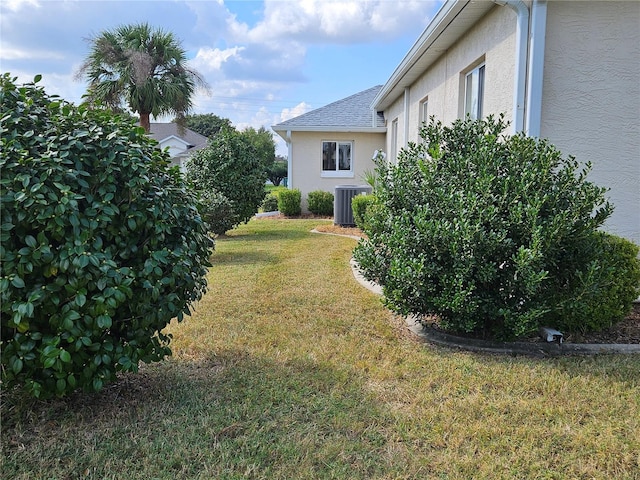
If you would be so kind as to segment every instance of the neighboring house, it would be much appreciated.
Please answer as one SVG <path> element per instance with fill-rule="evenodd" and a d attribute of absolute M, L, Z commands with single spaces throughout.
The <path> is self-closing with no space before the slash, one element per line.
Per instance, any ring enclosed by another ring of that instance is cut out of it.
<path fill-rule="evenodd" d="M 301 189 L 302 197 L 302 207 L 305 211 L 308 192 L 319 190 L 333 192 L 337 185 L 364 185 L 365 172 L 375 169 L 371 160 L 374 150 L 384 148 L 386 131 L 383 115 L 371 109 L 372 102 L 382 87 L 377 86 L 281 123 L 271 128 L 287 141 L 289 162 L 287 185 L 291 188 Z"/>
<path fill-rule="evenodd" d="M 610 188 L 609 197 L 616 209 L 606 225 L 607 230 L 640 243 L 640 2 L 632 1 L 490 1 L 451 0 L 445 3 L 369 105 L 371 116 L 383 114 L 385 130 L 383 145 L 391 160 L 411 141 L 419 141 L 419 126 L 431 116 L 447 124 L 468 114 L 475 118 L 503 112 L 511 123 L 511 133 L 525 131 L 528 135 L 547 139 L 566 155 L 572 155 L 582 162 L 590 161 L 593 166 L 589 179 L 598 185 Z M 289 186 L 303 190 L 324 189 L 318 169 L 310 170 L 308 164 L 321 164 L 322 150 L 320 140 L 332 138 L 331 119 L 316 119 L 316 132 L 321 131 L 313 146 L 308 132 L 286 127 L 287 122 L 295 127 L 304 115 L 272 127 L 289 143 L 292 171 L 303 169 L 316 180 L 292 178 Z M 361 158 L 370 158 L 378 145 L 377 135 L 372 147 Z M 358 168 L 373 169 L 371 162 Z M 298 142 L 305 143 L 302 151 Z"/>
<path fill-rule="evenodd" d="M 182 172 L 185 170 L 185 163 L 189 156 L 196 151 L 205 147 L 208 143 L 208 138 L 200 134 L 186 128 L 180 128 L 176 123 L 151 123 L 149 135 L 154 139 L 159 142 L 159 148 L 163 150 L 168 148 L 171 159 L 171 164 L 179 166 Z"/>

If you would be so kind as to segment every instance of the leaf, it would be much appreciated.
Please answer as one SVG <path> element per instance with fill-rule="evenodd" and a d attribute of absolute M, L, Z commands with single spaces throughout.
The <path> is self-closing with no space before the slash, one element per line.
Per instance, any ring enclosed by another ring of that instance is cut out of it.
<path fill-rule="evenodd" d="M 71 361 L 71 354 L 66 350 L 61 350 L 60 356 L 59 357 L 62 362 L 66 363 L 70 363 Z"/>
<path fill-rule="evenodd" d="M 25 286 L 23 279 L 17 276 L 14 276 L 11 281 L 11 284 L 16 288 L 24 288 Z"/>

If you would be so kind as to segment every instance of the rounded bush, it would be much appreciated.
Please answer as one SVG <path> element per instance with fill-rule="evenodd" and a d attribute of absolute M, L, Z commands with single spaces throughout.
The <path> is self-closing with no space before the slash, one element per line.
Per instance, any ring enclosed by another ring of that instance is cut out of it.
<path fill-rule="evenodd" d="M 581 169 L 573 157 L 564 158 L 558 150 L 547 142 L 520 135 L 501 136 L 507 125 L 502 118 L 478 121 L 458 120 L 449 128 L 433 120 L 420 131 L 425 141 L 401 151 L 397 164 L 378 163 L 377 203 L 365 231 L 369 239 L 362 242 L 353 253 L 366 277 L 383 285 L 386 304 L 400 314 L 437 315 L 443 329 L 477 336 L 509 339 L 530 334 L 545 322 L 549 327 L 563 325 L 558 307 L 586 301 L 584 296 L 575 296 L 580 289 L 593 293 L 591 304 L 604 303 L 613 290 L 603 283 L 598 288 L 598 273 L 589 274 L 592 262 L 605 261 L 599 253 L 597 230 L 613 210 L 604 197 L 606 190 L 586 181 L 589 165 Z M 619 266 L 632 255 L 609 249 L 611 259 L 606 266 L 608 283 L 616 274 L 625 293 L 637 287 L 637 281 Z M 570 322 L 572 329 L 607 324 L 613 320 L 610 313 L 596 319 L 597 309 L 586 307 L 592 316 L 576 318 Z M 629 295 L 616 295 L 616 306 L 628 301 Z"/>
<path fill-rule="evenodd" d="M 369 220 L 369 216 L 371 215 L 371 211 L 376 201 L 376 197 L 373 195 L 357 195 L 352 198 L 351 204 L 354 221 L 357 227 L 364 231 L 370 229 Z"/>
<path fill-rule="evenodd" d="M 308 208 L 311 213 L 324 216 L 332 216 L 334 208 L 334 195 L 329 192 L 319 190 L 313 191 L 308 194 Z"/>
<path fill-rule="evenodd" d="M 236 225 L 234 223 L 236 218 L 233 203 L 223 194 L 216 190 L 199 192 L 199 211 L 202 217 L 208 225 L 209 231 L 217 235 L 221 235 L 230 230 Z"/>
<path fill-rule="evenodd" d="M 262 204 L 262 208 L 263 212 L 274 212 L 278 210 L 278 199 L 276 194 L 272 193 L 268 193 L 265 198 Z"/>
<path fill-rule="evenodd" d="M 1 269 L 0 278 L 2 371 L 3 389 L 21 385 L 35 397 L 61 396 L 78 388 L 97 391 L 119 371 L 136 371 L 140 362 L 158 361 L 170 354 L 170 337 L 161 331 L 174 317 L 180 321 L 205 291 L 207 269 L 212 243 L 196 207 L 195 195 L 186 188 L 177 169 L 169 167 L 168 158 L 138 126 L 103 111 L 83 109 L 50 96 L 34 83 L 16 87 L 15 80 L 6 75 L 2 76 L 0 142 L 2 147 L 0 192 L 1 208 L 0 247 Z"/>
<path fill-rule="evenodd" d="M 286 216 L 296 216 L 301 214 L 301 191 L 298 189 L 286 189 L 278 192 L 278 209 L 280 213 Z"/>
<path fill-rule="evenodd" d="M 207 192 L 218 192 L 228 199 L 232 208 L 232 216 L 217 224 L 210 225 L 216 233 L 222 233 L 250 220 L 257 212 L 265 197 L 265 183 L 267 178 L 264 166 L 251 142 L 233 128 L 223 125 L 217 134 L 211 139 L 206 147 L 194 153 L 186 163 L 186 178 L 194 187 L 206 197 Z M 223 226 L 232 225 L 224 231 L 220 231 Z"/>

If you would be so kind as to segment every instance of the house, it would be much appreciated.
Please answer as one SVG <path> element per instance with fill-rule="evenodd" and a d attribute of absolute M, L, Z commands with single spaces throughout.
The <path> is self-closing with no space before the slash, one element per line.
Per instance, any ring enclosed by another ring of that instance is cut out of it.
<path fill-rule="evenodd" d="M 291 188 L 301 189 L 302 197 L 302 208 L 306 211 L 306 199 L 309 192 L 319 190 L 333 192 L 336 186 L 343 185 L 364 184 L 366 171 L 372 171 L 375 167 L 371 159 L 374 151 L 384 149 L 387 128 L 382 113 L 371 109 L 371 104 L 383 86 L 379 85 L 273 126 L 272 129 L 287 141 L 289 162 L 287 185 Z"/>
<path fill-rule="evenodd" d="M 159 148 L 163 150 L 168 148 L 169 150 L 171 164 L 179 166 L 182 171 L 184 171 L 184 165 L 189 156 L 198 150 L 203 148 L 207 145 L 208 141 L 207 137 L 186 128 L 181 128 L 175 123 L 150 123 L 150 129 L 149 136 L 159 142 Z"/>
<path fill-rule="evenodd" d="M 640 2 L 614 1 L 595 1 L 571 2 L 548 0 L 504 0 L 486 1 L 448 0 L 443 5 L 383 86 L 379 88 L 369 106 L 372 117 L 384 119 L 383 147 L 391 161 L 411 141 L 418 141 L 420 124 L 431 116 L 447 124 L 468 114 L 475 118 L 502 112 L 511 123 L 511 133 L 522 131 L 531 136 L 546 138 L 566 155 L 574 155 L 578 161 L 593 163 L 589 179 L 599 185 L 610 188 L 609 197 L 616 209 L 605 226 L 607 230 L 640 244 Z M 322 162 L 322 142 L 335 134 L 329 129 L 330 119 L 316 119 L 315 137 L 310 137 L 309 130 L 283 130 L 284 122 L 273 127 L 289 144 L 292 171 L 303 169 L 310 178 L 291 177 L 290 186 L 304 190 L 324 188 L 316 166 Z M 317 117 L 323 109 L 307 113 L 308 118 Z M 288 121 L 290 125 L 300 127 L 297 117 Z M 380 134 L 376 132 L 372 146 L 378 143 Z M 360 158 L 370 157 L 377 146 Z M 371 169 L 371 163 L 358 168 Z"/>

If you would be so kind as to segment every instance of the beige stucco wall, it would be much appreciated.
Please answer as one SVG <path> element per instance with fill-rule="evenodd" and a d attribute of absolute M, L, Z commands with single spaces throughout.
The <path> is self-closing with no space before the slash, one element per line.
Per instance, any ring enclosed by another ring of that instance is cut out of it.
<path fill-rule="evenodd" d="M 640 245 L 640 2 L 633 1 L 581 2 L 549 2 L 548 6 L 541 134 L 565 153 L 573 155 L 581 162 L 591 161 L 594 166 L 589 178 L 599 185 L 611 188 L 609 196 L 616 209 L 606 225 L 607 230 L 630 239 Z"/>
<path fill-rule="evenodd" d="M 333 193 L 336 186 L 341 185 L 365 185 L 364 175 L 366 171 L 373 171 L 375 167 L 372 158 L 374 151 L 382 149 L 385 143 L 385 133 L 358 133 L 292 132 L 291 137 L 292 144 L 291 151 L 292 158 L 290 176 L 291 182 L 289 187 L 300 189 L 302 198 L 302 205 L 303 211 L 307 212 L 307 196 L 309 192 L 317 190 L 327 191 Z M 322 141 L 353 141 L 353 149 L 352 153 L 353 163 L 353 171 L 351 175 L 347 174 L 343 177 L 334 177 L 328 178 L 322 177 Z"/>
<path fill-rule="evenodd" d="M 405 147 L 408 141 L 418 141 L 421 122 L 420 115 L 420 103 L 428 96 L 428 116 L 433 115 L 446 125 L 463 116 L 464 87 L 464 74 L 473 66 L 483 59 L 485 64 L 485 87 L 483 108 L 485 115 L 503 113 L 509 122 L 513 117 L 513 100 L 515 65 L 515 49 L 516 15 L 514 11 L 507 7 L 496 6 L 430 67 L 409 89 L 409 99 L 408 135 L 405 139 L 404 96 L 400 96 L 385 112 L 389 132 L 385 151 L 392 152 L 391 126 L 393 119 L 398 118 L 398 138 L 399 148 Z"/>

